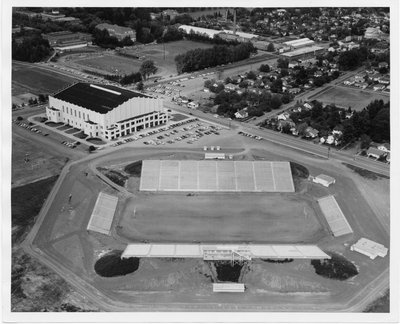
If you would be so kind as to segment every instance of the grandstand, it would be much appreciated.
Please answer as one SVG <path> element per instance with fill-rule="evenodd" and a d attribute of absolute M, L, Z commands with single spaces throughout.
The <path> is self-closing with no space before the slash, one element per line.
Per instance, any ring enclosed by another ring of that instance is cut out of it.
<path fill-rule="evenodd" d="M 101 191 L 99 194 L 87 227 L 87 231 L 93 231 L 104 234 L 110 235 L 111 227 L 113 220 L 115 211 L 118 201 L 118 197 L 113 196 L 105 193 Z"/>
<path fill-rule="evenodd" d="M 251 244 L 247 245 L 216 244 L 217 245 L 201 244 L 153 244 L 134 243 L 128 244 L 121 256 L 121 258 L 139 257 L 154 258 L 164 257 L 169 258 L 203 258 L 203 260 L 212 261 L 222 260 L 237 261 L 249 260 L 256 258 L 287 259 L 287 258 L 298 259 L 330 259 L 329 255 L 325 253 L 316 245 L 255 245 Z"/>
<path fill-rule="evenodd" d="M 319 205 L 327 221 L 334 236 L 336 237 L 348 234 L 353 233 L 353 231 L 351 227 L 336 200 L 333 196 L 328 196 L 318 199 Z"/>
<path fill-rule="evenodd" d="M 289 162 L 275 161 L 222 161 L 204 160 L 200 161 L 156 160 L 145 160 L 143 163 L 140 187 L 140 191 L 201 191 L 205 192 L 209 191 L 226 192 L 293 192 L 295 191 Z"/>

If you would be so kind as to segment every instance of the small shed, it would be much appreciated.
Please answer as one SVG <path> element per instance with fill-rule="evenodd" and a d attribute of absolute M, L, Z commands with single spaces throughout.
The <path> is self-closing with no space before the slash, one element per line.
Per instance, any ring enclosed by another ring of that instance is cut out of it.
<path fill-rule="evenodd" d="M 316 177 L 313 178 L 313 182 L 318 183 L 326 187 L 329 187 L 330 185 L 335 183 L 336 179 L 327 175 L 321 174 Z"/>
<path fill-rule="evenodd" d="M 213 292 L 244 292 L 245 290 L 245 285 L 242 283 L 213 283 Z"/>
<path fill-rule="evenodd" d="M 379 256 L 383 258 L 387 255 L 388 250 L 385 246 L 381 244 L 365 238 L 360 238 L 358 242 L 354 244 L 349 248 L 351 249 L 349 250 L 358 252 L 367 256 L 372 260 Z"/>

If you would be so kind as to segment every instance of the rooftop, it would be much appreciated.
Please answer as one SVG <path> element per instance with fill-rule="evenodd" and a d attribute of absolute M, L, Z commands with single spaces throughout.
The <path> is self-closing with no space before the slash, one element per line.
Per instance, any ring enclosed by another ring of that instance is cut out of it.
<path fill-rule="evenodd" d="M 103 114 L 107 113 L 130 99 L 137 97 L 152 98 L 152 97 L 136 92 L 117 87 L 115 86 L 99 84 L 94 84 L 79 82 L 53 95 L 53 98 L 59 99 L 96 112 Z"/>

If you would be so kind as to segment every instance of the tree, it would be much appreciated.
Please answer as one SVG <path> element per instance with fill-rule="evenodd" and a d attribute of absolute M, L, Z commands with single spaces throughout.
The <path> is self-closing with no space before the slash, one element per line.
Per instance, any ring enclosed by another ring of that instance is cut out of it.
<path fill-rule="evenodd" d="M 305 134 L 306 129 L 308 128 L 308 124 L 305 122 L 298 124 L 297 129 L 298 133 L 300 136 L 304 136 Z"/>
<path fill-rule="evenodd" d="M 290 60 L 286 59 L 279 58 L 277 61 L 278 64 L 277 65 L 278 68 L 288 68 L 289 61 Z"/>
<path fill-rule="evenodd" d="M 371 139 L 368 135 L 364 134 L 363 133 L 360 137 L 360 147 L 361 149 L 365 149 L 369 148 L 370 144 L 372 140 Z"/>
<path fill-rule="evenodd" d="M 271 102 L 270 104 L 272 109 L 277 109 L 281 106 L 282 102 L 280 96 L 278 95 L 273 95 L 271 98 Z"/>
<path fill-rule="evenodd" d="M 247 74 L 247 78 L 252 80 L 256 80 L 257 76 L 255 72 L 253 71 L 249 71 Z"/>
<path fill-rule="evenodd" d="M 290 102 L 291 100 L 291 96 L 287 93 L 285 93 L 283 94 L 281 99 L 283 104 L 286 104 Z"/>
<path fill-rule="evenodd" d="M 149 75 L 154 74 L 157 72 L 157 68 L 152 60 L 147 60 L 143 62 L 139 70 L 145 80 L 146 80 Z"/>
<path fill-rule="evenodd" d="M 92 145 L 90 147 L 89 145 L 88 151 L 91 152 L 95 151 L 96 149 L 96 147 Z"/>
<path fill-rule="evenodd" d="M 266 73 L 270 72 L 270 66 L 267 64 L 261 64 L 260 68 L 259 66 L 259 71 L 262 72 Z"/>
<path fill-rule="evenodd" d="M 275 51 L 274 44 L 273 43 L 269 43 L 267 47 L 267 51 L 270 52 L 274 52 Z"/>
<path fill-rule="evenodd" d="M 138 89 L 136 90 L 142 91 L 144 89 L 144 85 L 142 81 L 141 81 L 139 83 L 138 81 L 136 88 Z"/>

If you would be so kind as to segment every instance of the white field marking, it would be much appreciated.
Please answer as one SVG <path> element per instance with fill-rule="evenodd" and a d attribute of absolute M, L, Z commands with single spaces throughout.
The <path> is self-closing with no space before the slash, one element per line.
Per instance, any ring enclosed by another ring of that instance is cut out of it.
<path fill-rule="evenodd" d="M 236 191 L 238 191 L 237 178 L 236 165 L 236 161 L 234 161 L 234 168 L 235 178 L 234 176 L 235 180 L 235 187 Z"/>
<path fill-rule="evenodd" d="M 272 178 L 274 186 L 274 190 L 276 193 L 276 185 L 274 175 L 274 170 L 273 163 L 272 161 L 270 162 L 271 164 Z"/>
<path fill-rule="evenodd" d="M 181 161 L 178 161 L 178 190 L 182 189 L 181 188 L 180 185 L 181 169 Z"/>
<path fill-rule="evenodd" d="M 254 178 L 254 190 L 257 191 L 258 191 L 258 189 L 256 179 L 254 164 L 254 162 L 252 162 L 253 180 Z"/>
<path fill-rule="evenodd" d="M 158 190 L 161 190 L 160 185 L 161 187 L 161 177 L 162 171 L 161 173 L 162 164 L 162 160 L 160 160 L 159 171 L 159 177 L 158 186 Z"/>
<path fill-rule="evenodd" d="M 216 190 L 219 191 L 220 191 L 219 187 L 218 174 L 218 163 L 216 160 L 215 164 L 216 162 L 216 168 L 215 166 L 216 173 L 215 177 L 216 181 Z"/>

